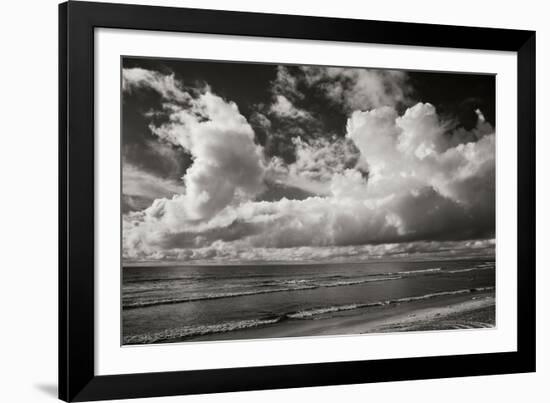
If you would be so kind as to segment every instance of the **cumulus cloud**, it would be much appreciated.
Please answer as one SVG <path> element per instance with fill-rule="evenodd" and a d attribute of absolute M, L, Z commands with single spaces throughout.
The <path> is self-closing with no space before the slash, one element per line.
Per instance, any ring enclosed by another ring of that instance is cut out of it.
<path fill-rule="evenodd" d="M 357 101 L 363 106 L 349 115 L 345 138 L 329 137 L 304 140 L 298 136 L 291 136 L 296 158 L 291 164 L 276 156 L 266 162 L 264 150 L 254 142 L 255 133 L 236 105 L 214 94 L 209 88 L 197 93 L 175 94 L 159 86 L 166 81 L 154 75 L 127 81 L 127 88 L 146 87 L 155 90 L 164 97 L 168 118 L 163 124 L 151 125 L 151 132 L 163 141 L 183 147 L 193 156 L 193 162 L 182 179 L 183 191 L 172 197 L 157 198 L 148 208 L 126 214 L 123 221 L 123 253 L 126 259 L 258 260 L 283 259 L 350 258 L 354 256 L 416 254 L 436 249 L 436 245 L 448 244 L 458 250 L 462 247 L 485 253 L 495 247 L 488 241 L 474 241 L 494 237 L 494 213 L 495 139 L 494 130 L 478 110 L 478 125 L 471 130 L 454 129 L 453 123 L 442 119 L 432 105 L 420 102 L 399 114 L 395 101 L 406 97 L 404 78 L 393 72 L 389 72 L 379 80 L 393 80 L 401 86 L 401 94 L 387 83 L 376 97 Z M 316 83 L 338 83 L 342 91 L 353 91 L 354 85 L 373 86 L 371 78 L 326 69 L 321 72 L 308 72 L 301 78 Z M 299 115 L 289 98 L 281 95 L 278 113 L 299 120 Z M 288 193 L 299 194 L 296 198 L 274 197 L 273 192 L 283 193 L 289 189 Z M 272 123 L 265 115 L 254 117 L 266 128 Z M 284 84 L 297 90 L 297 84 L 285 76 Z M 267 190 L 272 191 L 272 198 L 261 200 Z M 350 92 L 343 99 L 354 99 Z M 175 88 L 185 88 L 176 81 Z"/>
<path fill-rule="evenodd" d="M 394 106 L 409 101 L 408 97 L 412 89 L 408 82 L 408 74 L 402 71 L 359 68 L 327 67 L 321 66 L 304 66 L 297 68 L 278 66 L 276 78 L 272 83 L 271 91 L 275 94 L 284 96 L 292 101 L 300 101 L 306 97 L 305 92 L 309 92 L 313 89 L 318 94 L 322 95 L 335 104 L 340 105 L 348 111 L 373 109 L 382 106 Z"/>
<path fill-rule="evenodd" d="M 341 164 L 331 172 L 316 172 L 315 153 L 328 153 L 323 147 L 304 152 L 304 161 L 293 173 L 314 182 L 310 175 L 314 172 L 317 180 L 328 182 L 328 194 L 299 200 L 283 199 L 271 202 L 249 201 L 225 208 L 209 221 L 198 225 L 188 225 L 186 231 L 180 233 L 175 244 L 173 234 L 161 234 L 152 241 L 156 247 L 151 250 L 183 247 L 204 249 L 219 241 L 223 242 L 224 249 L 263 248 L 328 247 L 370 244 L 374 245 L 431 240 L 452 241 L 493 236 L 494 220 L 494 183 L 490 176 L 494 174 L 494 134 L 487 134 L 478 141 L 449 148 L 447 144 L 432 145 L 432 135 L 442 123 L 430 117 L 431 127 L 424 120 L 433 113 L 431 105 L 421 105 L 399 117 L 395 111 L 385 109 L 352 116 L 348 126 L 348 135 L 361 151 L 361 159 L 369 169 L 369 180 L 356 168 L 346 168 Z M 159 207 L 147 209 L 145 222 L 153 221 Z M 372 149 L 367 148 L 371 135 L 381 142 L 372 142 Z M 149 238 L 154 231 L 149 227 L 142 234 Z M 377 158 L 382 150 L 387 159 Z M 417 152 L 428 148 L 432 153 Z M 131 227 L 134 232 L 140 225 Z M 415 130 L 420 127 L 431 130 Z M 322 168 L 329 170 L 330 164 Z"/>
<path fill-rule="evenodd" d="M 299 88 L 300 82 L 300 78 L 296 76 L 291 73 L 288 67 L 282 66 L 277 66 L 277 73 L 275 78 L 272 83 L 272 92 L 275 94 L 280 94 L 293 100 L 301 100 L 305 98 L 305 95 L 301 92 Z"/>
<path fill-rule="evenodd" d="M 149 88 L 159 93 L 163 98 L 180 102 L 187 102 L 191 100 L 190 94 L 184 90 L 182 84 L 175 79 L 174 74 L 167 75 L 154 71 L 138 68 L 132 68 L 128 69 L 123 69 L 122 76 L 122 87 L 123 91 L 131 92 L 136 89 L 145 88 Z"/>
<path fill-rule="evenodd" d="M 133 74 L 124 74 L 127 89 L 138 86 L 146 87 L 156 91 L 165 99 L 164 109 L 169 113 L 168 121 L 158 126 L 151 124 L 150 131 L 164 141 L 180 146 L 187 150 L 193 158 L 193 163 L 187 170 L 183 180 L 185 189 L 183 193 L 172 198 L 160 201 L 155 206 L 155 215 L 161 217 L 165 225 L 172 230 L 184 226 L 187 221 L 208 219 L 229 204 L 237 200 L 247 200 L 263 190 L 263 181 L 264 169 L 262 152 L 254 142 L 254 133 L 247 121 L 240 113 L 235 103 L 226 101 L 213 93 L 208 89 L 196 96 L 188 92 L 174 92 L 172 88 L 183 88 L 169 76 L 162 76 L 158 73 L 139 70 L 139 75 L 132 70 Z M 168 82 L 170 91 L 166 90 Z"/>
<path fill-rule="evenodd" d="M 340 138 L 321 138 L 304 141 L 300 137 L 296 137 L 291 140 L 294 148 L 296 157 L 294 163 L 286 164 L 280 157 L 274 157 L 270 160 L 267 171 L 267 177 L 271 180 L 291 186 L 297 187 L 318 195 L 326 195 L 330 193 L 331 183 L 334 179 L 334 175 L 341 174 L 348 168 L 357 168 L 360 175 L 364 175 L 364 171 L 360 170 L 358 163 L 360 155 L 359 151 L 350 139 Z"/>
<path fill-rule="evenodd" d="M 427 186 L 433 188 L 440 194 L 461 204 L 474 207 L 472 203 L 476 200 L 481 203 L 485 200 L 489 204 L 494 204 L 494 172 L 495 166 L 494 131 L 480 115 L 477 127 L 466 135 L 463 129 L 457 132 L 448 132 L 448 123 L 440 120 L 433 106 L 429 104 L 418 103 L 399 116 L 394 108 L 384 107 L 364 112 L 357 111 L 352 114 L 347 124 L 347 136 L 353 140 L 361 152 L 363 167 L 369 171 L 369 196 L 375 198 L 383 198 L 390 194 L 406 191 L 410 192 Z M 457 141 L 472 137 L 477 140 L 465 143 Z"/>
<path fill-rule="evenodd" d="M 410 91 L 407 74 L 399 71 L 311 66 L 277 66 L 275 79 L 270 83 L 271 100 L 268 104 L 260 103 L 255 105 L 256 112 L 251 115 L 250 119 L 260 143 L 265 146 L 264 151 L 268 157 L 275 156 L 281 157 L 288 163 L 293 162 L 296 157 L 292 139 L 297 136 L 306 141 L 325 138 L 331 140 L 336 136 L 341 136 L 341 129 L 348 114 L 355 110 L 366 110 L 383 106 L 402 106 L 409 103 L 408 95 Z"/>
<path fill-rule="evenodd" d="M 302 109 L 298 108 L 283 95 L 275 95 L 275 101 L 270 107 L 270 112 L 274 114 L 279 117 L 295 119 L 313 119 L 310 113 Z"/>
<path fill-rule="evenodd" d="M 360 69 L 332 67 L 303 66 L 302 70 L 305 75 L 304 79 L 308 86 L 320 88 L 329 100 L 341 105 L 349 111 L 358 110 L 365 110 L 382 106 L 393 106 L 406 101 L 410 88 L 407 82 L 407 74 L 401 71 L 391 70 Z"/>

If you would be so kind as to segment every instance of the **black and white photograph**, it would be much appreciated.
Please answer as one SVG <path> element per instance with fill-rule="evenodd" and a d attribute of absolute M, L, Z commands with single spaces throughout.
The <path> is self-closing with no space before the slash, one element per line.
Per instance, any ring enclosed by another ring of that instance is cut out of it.
<path fill-rule="evenodd" d="M 122 197 L 122 345 L 138 344 L 399 332 L 490 328 L 495 326 L 495 75 L 485 74 L 411 71 L 348 67 L 286 65 L 128 57 L 122 57 Z"/>
<path fill-rule="evenodd" d="M 546 118 L 550 85 L 550 26 L 543 2 L 531 0 L 501 4 L 476 1 L 309 2 L 233 0 L 31 0 L 6 3 L 3 13 L 3 140 L 0 161 L 2 168 L 2 351 L 0 400 L 11 403 L 133 401 L 140 403 L 408 402 L 415 403 L 518 402 L 547 402 L 550 373 L 550 291 L 550 253 L 545 253 L 549 230 L 550 120 Z"/>

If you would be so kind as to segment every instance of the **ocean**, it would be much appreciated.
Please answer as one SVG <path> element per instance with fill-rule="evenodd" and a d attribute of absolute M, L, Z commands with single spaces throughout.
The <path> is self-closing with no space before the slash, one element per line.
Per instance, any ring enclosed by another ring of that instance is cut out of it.
<path fill-rule="evenodd" d="M 191 341 L 206 335 L 212 340 L 231 338 L 232 333 L 246 339 L 246 330 L 276 325 L 284 322 L 287 327 L 309 320 L 324 320 L 338 315 L 349 314 L 368 316 L 371 308 L 399 305 L 406 309 L 407 304 L 425 300 L 434 301 L 456 295 L 471 295 L 484 292 L 495 292 L 495 260 L 447 260 L 423 262 L 384 262 L 313 264 L 227 265 L 124 266 L 122 272 L 122 344 L 140 344 Z"/>

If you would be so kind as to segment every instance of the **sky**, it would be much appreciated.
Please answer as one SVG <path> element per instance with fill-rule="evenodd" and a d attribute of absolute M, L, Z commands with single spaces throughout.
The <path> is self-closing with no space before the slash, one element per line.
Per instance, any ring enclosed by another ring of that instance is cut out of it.
<path fill-rule="evenodd" d="M 150 262 L 217 263 L 367 261 L 377 259 L 438 259 L 494 256 L 495 238 L 495 76 L 489 75 L 387 70 L 371 68 L 304 66 L 124 57 L 122 63 L 122 256 L 125 263 Z"/>

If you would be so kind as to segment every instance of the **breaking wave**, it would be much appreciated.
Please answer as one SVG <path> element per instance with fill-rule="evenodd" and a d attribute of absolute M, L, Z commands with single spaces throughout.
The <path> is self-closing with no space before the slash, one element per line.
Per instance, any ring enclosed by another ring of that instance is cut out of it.
<path fill-rule="evenodd" d="M 216 333 L 223 333 L 273 324 L 289 319 L 309 319 L 316 316 L 326 314 L 378 306 L 402 303 L 428 299 L 443 296 L 464 294 L 487 291 L 492 291 L 496 287 L 479 287 L 477 288 L 465 289 L 432 293 L 418 296 L 366 303 L 351 304 L 318 308 L 283 314 L 278 316 L 273 316 L 261 318 L 202 325 L 192 325 L 146 334 L 124 336 L 123 340 L 123 344 L 145 344 L 156 343 L 206 335 Z"/>
<path fill-rule="evenodd" d="M 299 284 L 286 282 L 290 287 L 266 289 L 260 289 L 245 291 L 218 293 L 212 293 L 180 298 L 171 298 L 139 301 L 123 302 L 123 309 L 133 309 L 159 305 L 172 304 L 197 301 L 236 297 L 263 294 L 283 292 L 307 290 L 332 287 L 355 285 L 372 282 L 387 281 L 399 279 L 403 277 L 397 276 L 391 277 L 385 276 L 384 277 L 353 280 L 341 280 L 325 283 L 299 285 L 295 286 L 292 284 Z"/>
<path fill-rule="evenodd" d="M 221 323 L 217 324 L 194 326 L 189 326 L 173 329 L 168 329 L 163 331 L 150 334 L 134 335 L 124 337 L 124 344 L 147 344 L 188 337 L 204 335 L 214 333 L 223 333 L 231 331 L 250 328 L 276 323 L 282 319 L 280 316 L 276 318 L 268 319 L 258 319 L 235 321 Z"/>
<path fill-rule="evenodd" d="M 430 268 L 417 270 L 401 271 L 384 273 L 368 274 L 360 278 L 348 278 L 339 275 L 315 279 L 292 279 L 280 281 L 272 280 L 256 284 L 256 288 L 245 290 L 230 292 L 210 292 L 186 296 L 178 296 L 163 298 L 146 299 L 134 298 L 123 299 L 122 305 L 124 309 L 133 309 L 154 306 L 208 300 L 275 293 L 310 290 L 322 288 L 358 285 L 373 282 L 388 281 L 401 279 L 419 275 L 450 274 L 464 273 L 476 270 L 483 270 L 494 269 L 494 262 L 488 262 L 479 264 L 468 268 L 445 270 L 441 267 Z M 127 290 L 123 293 L 128 296 L 143 293 L 149 290 Z M 178 280 L 184 279 L 189 280 L 192 276 L 174 278 Z M 156 285 L 151 287 L 151 290 L 161 288 Z M 174 280 L 172 279 L 165 279 L 168 281 Z"/>
<path fill-rule="evenodd" d="M 378 301 L 370 303 L 354 304 L 342 305 L 318 308 L 300 311 L 295 313 L 287 314 L 286 317 L 294 319 L 305 319 L 324 314 L 359 309 L 363 308 L 409 302 L 428 299 L 443 296 L 456 295 L 477 292 L 494 290 L 494 287 L 478 287 L 480 288 L 465 289 L 433 293 L 416 296 L 382 301 Z"/>
<path fill-rule="evenodd" d="M 125 302 L 123 304 L 123 309 L 132 309 L 158 305 L 172 304 L 197 301 L 236 297 L 261 294 L 273 293 L 291 291 L 312 289 L 319 288 L 316 286 L 301 286 L 299 287 L 270 289 L 256 290 L 233 292 L 204 294 L 200 295 L 180 298 L 172 298 L 141 301 Z"/>
<path fill-rule="evenodd" d="M 405 275 L 409 275 L 425 273 L 430 273 L 439 272 L 443 269 L 440 267 L 436 267 L 438 268 L 431 268 L 418 270 L 404 271 L 397 272 L 397 274 Z"/>

